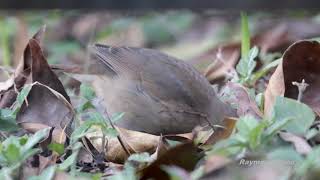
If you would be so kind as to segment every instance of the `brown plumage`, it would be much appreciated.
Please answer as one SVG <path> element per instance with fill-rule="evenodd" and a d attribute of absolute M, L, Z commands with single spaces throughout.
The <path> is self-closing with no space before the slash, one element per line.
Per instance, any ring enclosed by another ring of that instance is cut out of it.
<path fill-rule="evenodd" d="M 91 53 L 95 59 L 98 59 L 105 71 L 105 75 L 100 78 L 99 84 L 103 82 L 103 90 L 101 94 L 109 113 L 124 112 L 124 118 L 117 123 L 118 126 L 134 130 L 155 134 L 166 134 L 190 132 L 196 125 L 213 125 L 220 124 L 225 114 L 230 108 L 219 100 L 206 78 L 190 65 L 182 61 L 155 50 L 141 48 L 125 47 L 113 47 L 97 44 L 91 47 Z"/>

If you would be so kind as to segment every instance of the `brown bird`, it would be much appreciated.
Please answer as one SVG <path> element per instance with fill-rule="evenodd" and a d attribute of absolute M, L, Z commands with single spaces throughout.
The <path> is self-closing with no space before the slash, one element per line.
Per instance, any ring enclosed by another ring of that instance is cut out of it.
<path fill-rule="evenodd" d="M 106 75 L 102 76 L 96 85 L 103 86 L 101 94 L 103 96 L 105 105 L 109 113 L 125 112 L 124 117 L 115 124 L 120 127 L 152 134 L 170 134 L 191 132 L 194 127 L 198 125 L 208 125 L 212 126 L 220 124 L 226 113 L 230 112 L 230 107 L 219 100 L 206 78 L 190 65 L 185 62 L 155 50 L 149 49 L 129 47 L 113 47 L 99 44 L 95 44 L 91 49 L 91 54 L 94 59 L 98 59 L 100 64 L 100 68 L 104 68 Z"/>

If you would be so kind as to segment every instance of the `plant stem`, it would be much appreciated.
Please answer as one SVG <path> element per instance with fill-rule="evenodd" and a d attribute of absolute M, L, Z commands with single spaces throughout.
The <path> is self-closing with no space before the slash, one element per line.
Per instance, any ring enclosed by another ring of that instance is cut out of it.
<path fill-rule="evenodd" d="M 241 57 L 242 59 L 246 59 L 248 55 L 250 48 L 250 36 L 248 20 L 247 15 L 245 12 L 241 12 L 241 34 L 242 38 L 241 47 Z"/>

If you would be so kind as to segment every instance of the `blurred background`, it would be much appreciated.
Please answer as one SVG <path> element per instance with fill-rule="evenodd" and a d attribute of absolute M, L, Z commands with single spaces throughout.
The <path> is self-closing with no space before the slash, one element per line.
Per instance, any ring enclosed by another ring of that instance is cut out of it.
<path fill-rule="evenodd" d="M 238 51 L 240 47 L 241 34 L 240 23 L 240 12 L 211 10 L 196 11 L 186 10 L 140 11 L 97 11 L 63 10 L 30 11 L 0 11 L 0 63 L 2 68 L 9 67 L 14 67 L 18 64 L 27 41 L 42 25 L 46 25 L 47 29 L 43 46 L 47 58 L 50 64 L 77 65 L 83 65 L 88 58 L 87 48 L 89 44 L 98 43 L 120 46 L 132 46 L 158 49 L 169 54 L 184 60 L 188 60 L 201 71 L 216 58 L 218 48 L 224 48 L 231 51 Z M 261 11 L 248 13 L 250 29 L 253 45 L 258 45 L 267 60 L 275 58 L 297 39 L 316 38 L 320 35 L 320 14 L 316 12 L 294 10 L 296 11 L 265 12 Z M 7 78 L 2 75 L 0 80 Z"/>

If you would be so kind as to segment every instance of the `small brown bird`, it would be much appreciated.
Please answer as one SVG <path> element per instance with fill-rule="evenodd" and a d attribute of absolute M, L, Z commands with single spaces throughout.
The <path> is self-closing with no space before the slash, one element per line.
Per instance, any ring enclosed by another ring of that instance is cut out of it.
<path fill-rule="evenodd" d="M 94 59 L 98 59 L 100 66 L 104 68 L 106 75 L 102 76 L 98 83 L 103 85 L 103 92 L 99 95 L 103 96 L 105 105 L 109 113 L 125 112 L 124 117 L 116 123 L 120 127 L 152 134 L 170 134 L 191 132 L 194 127 L 198 125 L 219 125 L 226 113 L 230 112 L 230 107 L 219 100 L 206 78 L 190 65 L 182 61 L 155 50 L 141 48 L 125 47 L 114 47 L 98 44 L 91 47 L 91 54 Z"/>

